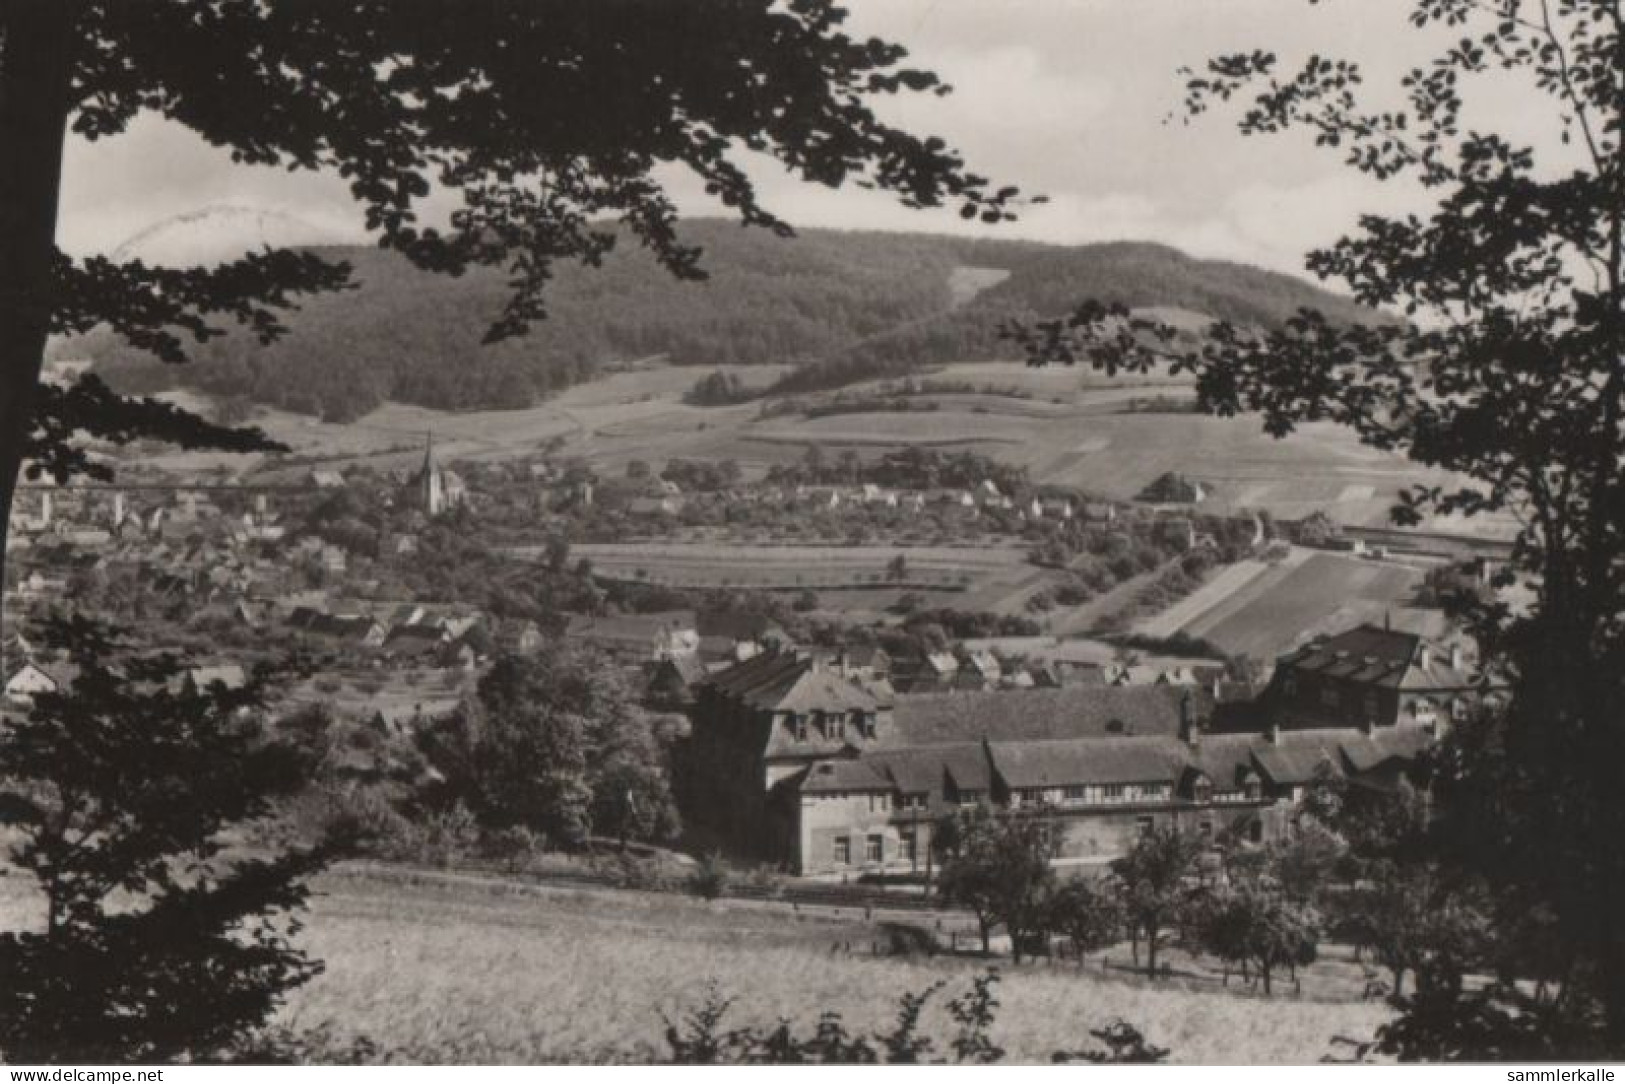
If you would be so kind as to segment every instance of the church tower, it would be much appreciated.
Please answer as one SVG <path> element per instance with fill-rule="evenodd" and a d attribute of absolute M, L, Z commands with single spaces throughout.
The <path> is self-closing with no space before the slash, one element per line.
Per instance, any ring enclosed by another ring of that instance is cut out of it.
<path fill-rule="evenodd" d="M 443 478 L 434 460 L 432 437 L 432 432 L 426 435 L 426 446 L 423 465 L 419 480 L 423 508 L 430 517 L 439 516 L 444 509 L 445 499 Z"/>

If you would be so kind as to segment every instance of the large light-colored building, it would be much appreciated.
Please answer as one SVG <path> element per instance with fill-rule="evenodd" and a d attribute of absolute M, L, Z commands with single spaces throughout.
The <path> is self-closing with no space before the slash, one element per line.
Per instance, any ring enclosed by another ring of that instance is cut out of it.
<path fill-rule="evenodd" d="M 715 674 L 695 689 L 691 746 L 683 775 L 684 797 L 694 816 L 743 854 L 808 875 L 856 875 L 921 869 L 934 825 L 945 812 L 986 803 L 1010 816 L 1043 816 L 1057 822 L 1063 862 L 1105 861 L 1122 853 L 1146 830 L 1171 825 L 1211 838 L 1263 842 L 1288 832 L 1295 806 L 1318 773 L 1329 772 L 1376 787 L 1394 786 L 1434 739 L 1438 728 L 1420 716 L 1385 725 L 1341 723 L 1283 729 L 1260 701 L 1221 701 L 1211 686 L 1131 685 L 888 697 L 808 655 L 774 650 Z"/>

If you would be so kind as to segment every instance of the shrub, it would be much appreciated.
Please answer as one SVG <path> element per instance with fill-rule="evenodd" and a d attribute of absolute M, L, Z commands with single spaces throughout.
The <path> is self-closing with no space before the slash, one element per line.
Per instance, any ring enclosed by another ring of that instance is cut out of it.
<path fill-rule="evenodd" d="M 686 880 L 686 888 L 691 894 L 708 901 L 717 899 L 725 892 L 728 882 L 728 873 L 719 855 L 713 852 L 701 858 Z"/>
<path fill-rule="evenodd" d="M 889 1032 L 869 1036 L 852 1034 L 838 1011 L 824 1010 L 811 1034 L 800 1034 L 788 1020 L 768 1029 L 752 1027 L 724 1030 L 723 1023 L 734 1002 L 709 985 L 700 1007 L 677 1022 L 666 1019 L 666 1040 L 675 1064 L 908 1064 L 931 1063 L 990 1064 L 1002 1060 L 1005 1050 L 992 1040 L 990 1032 L 999 1002 L 994 994 L 999 975 L 992 969 L 974 979 L 972 989 L 949 1003 L 946 1011 L 959 1027 L 949 1044 L 951 1057 L 936 1057 L 934 1040 L 919 1033 L 922 1017 L 931 998 L 943 987 L 941 982 L 916 993 L 905 993 L 899 1000 L 896 1024 Z"/>

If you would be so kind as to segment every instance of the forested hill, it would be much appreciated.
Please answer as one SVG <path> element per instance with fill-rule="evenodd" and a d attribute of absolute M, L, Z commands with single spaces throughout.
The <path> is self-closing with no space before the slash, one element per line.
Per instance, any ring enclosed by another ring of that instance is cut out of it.
<path fill-rule="evenodd" d="M 786 390 L 828 385 L 935 364 L 1010 355 L 995 330 L 1005 318 L 1058 314 L 1086 296 L 1143 306 L 1171 306 L 1247 324 L 1273 324 L 1304 305 L 1350 321 L 1370 315 L 1298 279 L 1236 265 L 1199 261 L 1157 244 L 1120 243 L 1075 247 L 969 240 L 929 235 L 809 230 L 791 242 L 717 220 L 688 223 L 684 233 L 705 248 L 706 283 L 677 283 L 633 246 L 617 252 L 598 270 L 562 267 L 548 297 L 552 316 L 523 339 L 482 347 L 482 336 L 505 299 L 503 276 L 486 272 L 455 279 L 418 272 L 395 255 L 368 248 L 320 249 L 353 265 L 360 289 L 314 299 L 290 316 L 292 334 L 266 350 L 244 335 L 230 335 L 195 349 L 196 362 L 181 368 L 134 360 L 107 335 L 92 335 L 63 349 L 93 358 L 112 381 L 128 390 L 151 391 L 180 384 L 340 420 L 358 417 L 388 399 L 450 409 L 526 406 L 620 361 L 662 354 L 681 365 L 797 363 Z M 1007 276 L 958 306 L 949 282 L 956 267 L 1008 271 Z"/>

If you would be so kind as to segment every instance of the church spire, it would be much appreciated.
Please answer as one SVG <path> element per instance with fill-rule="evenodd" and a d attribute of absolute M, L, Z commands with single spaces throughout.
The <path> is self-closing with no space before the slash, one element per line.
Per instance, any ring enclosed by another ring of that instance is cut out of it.
<path fill-rule="evenodd" d="M 432 432 L 425 432 L 426 443 L 424 458 L 420 479 L 422 502 L 425 512 L 432 517 L 440 514 L 444 506 L 443 478 L 434 460 Z"/>

